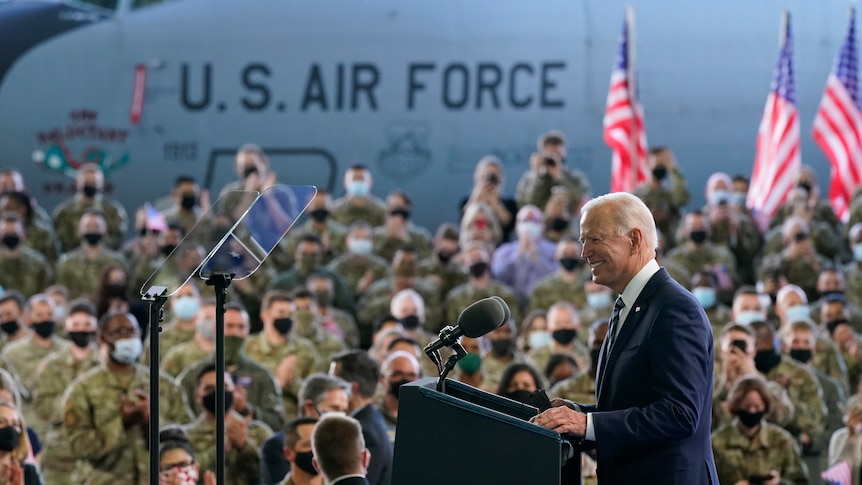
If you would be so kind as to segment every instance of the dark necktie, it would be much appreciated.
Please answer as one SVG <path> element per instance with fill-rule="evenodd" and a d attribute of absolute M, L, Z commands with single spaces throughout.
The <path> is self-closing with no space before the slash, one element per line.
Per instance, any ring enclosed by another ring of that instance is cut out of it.
<path fill-rule="evenodd" d="M 621 312 L 625 305 L 620 295 L 617 299 L 614 306 L 608 328 L 608 333 L 606 338 L 607 342 L 605 356 L 606 354 L 606 360 L 609 358 L 612 348 L 617 336 Z"/>

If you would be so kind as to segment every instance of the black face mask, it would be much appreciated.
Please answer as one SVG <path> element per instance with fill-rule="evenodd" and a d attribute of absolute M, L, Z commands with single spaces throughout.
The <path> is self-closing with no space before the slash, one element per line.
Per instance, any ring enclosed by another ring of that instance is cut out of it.
<path fill-rule="evenodd" d="M 98 188 L 94 185 L 84 185 L 82 191 L 86 198 L 93 198 L 98 192 Z"/>
<path fill-rule="evenodd" d="M 689 236 L 692 242 L 696 244 L 703 244 L 706 240 L 707 236 L 706 231 L 702 230 L 697 230 L 689 232 Z"/>
<path fill-rule="evenodd" d="M 747 428 L 753 428 L 759 424 L 765 414 L 765 411 L 754 412 L 750 412 L 742 410 L 737 410 L 735 414 L 739 419 L 742 424 Z"/>
<path fill-rule="evenodd" d="M 68 335 L 69 338 L 74 345 L 80 348 L 87 348 L 90 344 L 95 336 L 95 332 L 78 331 L 73 332 L 69 332 Z"/>
<path fill-rule="evenodd" d="M 834 291 L 818 292 L 820 299 L 825 298 L 831 295 L 835 295 L 843 297 L 845 292 L 836 290 Z"/>
<path fill-rule="evenodd" d="M 13 335 L 20 330 L 20 323 L 16 320 L 13 320 L 0 323 L 0 330 L 8 335 Z"/>
<path fill-rule="evenodd" d="M 127 291 L 127 285 L 115 283 L 110 284 L 106 285 L 106 293 L 109 297 L 116 298 L 125 296 Z"/>
<path fill-rule="evenodd" d="M 243 173 L 243 177 L 246 179 L 250 177 L 253 174 L 259 173 L 256 167 L 252 166 L 244 169 Z"/>
<path fill-rule="evenodd" d="M 166 257 L 170 255 L 176 248 L 176 245 L 169 244 L 169 245 L 162 246 L 160 249 L 161 253 Z"/>
<path fill-rule="evenodd" d="M 313 451 L 307 452 L 296 452 L 295 465 L 300 469 L 306 473 L 312 476 L 316 476 L 320 473 L 313 467 Z"/>
<path fill-rule="evenodd" d="M 514 341 L 511 339 L 489 339 L 492 353 L 499 357 L 511 355 L 514 345 Z"/>
<path fill-rule="evenodd" d="M 285 335 L 289 333 L 293 326 L 293 320 L 290 318 L 275 318 L 274 321 L 274 327 L 277 331 L 283 335 Z"/>
<path fill-rule="evenodd" d="M 656 180 L 661 181 L 665 179 L 667 175 L 668 172 L 666 167 L 662 166 L 658 166 L 651 170 L 653 171 L 652 172 L 653 176 Z"/>
<path fill-rule="evenodd" d="M 488 270 L 488 263 L 484 262 L 478 262 L 469 266 L 468 270 L 471 276 L 478 278 L 484 276 Z"/>
<path fill-rule="evenodd" d="M 48 320 L 46 321 L 38 322 L 31 324 L 31 328 L 33 329 L 36 334 L 43 338 L 47 338 L 53 334 L 56 325 L 53 320 Z"/>
<path fill-rule="evenodd" d="M 3 236 L 2 241 L 3 245 L 10 249 L 10 250 L 14 250 L 20 244 L 21 240 L 20 236 L 17 234 L 7 234 Z"/>
<path fill-rule="evenodd" d="M 391 395 L 397 399 L 400 393 L 400 388 L 405 384 L 412 382 L 408 380 L 401 380 L 394 382 L 389 382 L 389 387 L 388 391 Z"/>
<path fill-rule="evenodd" d="M 411 330 L 419 327 L 420 323 L 418 316 L 414 315 L 408 315 L 401 319 L 400 322 L 403 327 L 408 330 Z"/>
<path fill-rule="evenodd" d="M 86 243 L 91 246 L 95 246 L 99 244 L 102 240 L 104 234 L 98 233 L 87 233 L 82 236 Z"/>
<path fill-rule="evenodd" d="M 531 395 L 533 394 L 529 391 L 519 389 L 514 391 L 505 393 L 504 396 L 512 400 L 526 404 L 532 405 Z"/>
<path fill-rule="evenodd" d="M 188 210 L 192 210 L 198 203 L 196 194 L 184 194 L 181 199 L 180 205 L 183 209 Z"/>
<path fill-rule="evenodd" d="M 11 452 L 17 448 L 20 442 L 20 432 L 14 426 L 8 426 L 4 428 L 0 428 L 0 450 L 7 452 Z"/>
<path fill-rule="evenodd" d="M 576 338 L 577 332 L 575 329 L 557 329 L 552 332 L 552 336 L 553 340 L 562 345 L 567 345 L 571 343 Z"/>
<path fill-rule="evenodd" d="M 760 372 L 766 374 L 776 366 L 777 366 L 781 359 L 780 355 L 773 349 L 761 350 L 757 352 L 754 358 L 756 369 Z"/>
<path fill-rule="evenodd" d="M 796 361 L 805 364 L 809 362 L 813 356 L 812 350 L 808 349 L 790 349 L 789 356 Z"/>
<path fill-rule="evenodd" d="M 562 218 L 556 217 L 551 220 L 551 229 L 556 232 L 562 232 L 566 230 L 569 226 L 569 220 Z"/>
<path fill-rule="evenodd" d="M 581 266 L 583 260 L 579 258 L 568 257 L 564 257 L 559 260 L 561 266 L 568 271 L 573 271 Z"/>
<path fill-rule="evenodd" d="M 409 219 L 411 213 L 409 210 L 402 208 L 398 208 L 390 211 L 389 214 L 392 216 L 400 217 L 405 220 Z"/>
<path fill-rule="evenodd" d="M 206 410 L 215 415 L 216 407 L 216 392 L 212 392 L 208 394 L 203 396 L 202 400 L 202 404 Z M 229 412 L 232 407 L 233 403 L 233 391 L 225 391 L 225 409 L 226 413 Z"/>
<path fill-rule="evenodd" d="M 455 254 L 456 253 L 443 252 L 439 252 L 438 251 L 437 256 L 440 262 L 445 265 L 446 264 L 450 261 Z"/>
<path fill-rule="evenodd" d="M 807 182 L 798 182 L 797 186 L 804 189 L 808 194 L 810 194 L 812 190 L 812 185 Z"/>
<path fill-rule="evenodd" d="M 833 334 L 838 325 L 843 324 L 848 324 L 847 320 L 842 318 L 837 320 L 830 321 L 825 324 L 828 331 L 829 331 L 830 335 Z"/>
<path fill-rule="evenodd" d="M 330 212 L 325 209 L 315 209 L 309 213 L 312 219 L 313 219 L 317 222 L 324 222 L 329 216 Z"/>

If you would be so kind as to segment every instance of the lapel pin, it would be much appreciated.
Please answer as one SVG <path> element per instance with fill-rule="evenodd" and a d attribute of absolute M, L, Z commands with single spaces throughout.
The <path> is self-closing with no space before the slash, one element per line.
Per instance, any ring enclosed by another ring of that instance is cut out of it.
<path fill-rule="evenodd" d="M 635 312 L 639 312 L 641 309 L 641 307 L 639 306 L 635 308 Z"/>

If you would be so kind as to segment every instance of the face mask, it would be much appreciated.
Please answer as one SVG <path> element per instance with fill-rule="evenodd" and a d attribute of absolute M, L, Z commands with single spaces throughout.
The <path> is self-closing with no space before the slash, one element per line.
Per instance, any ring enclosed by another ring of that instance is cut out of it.
<path fill-rule="evenodd" d="M 88 198 L 93 198 L 98 192 L 98 188 L 94 185 L 84 185 L 82 189 L 84 196 Z"/>
<path fill-rule="evenodd" d="M 582 260 L 578 258 L 568 257 L 564 257 L 559 260 L 560 265 L 566 270 L 571 272 L 578 268 L 581 264 Z"/>
<path fill-rule="evenodd" d="M 474 375 L 480 370 L 482 361 L 480 354 L 470 353 L 458 361 L 457 364 L 460 369 L 464 374 L 469 375 Z"/>
<path fill-rule="evenodd" d="M 293 320 L 290 318 L 275 318 L 274 321 L 274 327 L 277 331 L 283 335 L 288 334 L 292 328 L 293 324 Z"/>
<path fill-rule="evenodd" d="M 373 248 L 373 242 L 369 239 L 349 239 L 347 242 L 347 247 L 349 252 L 358 256 L 365 256 L 371 253 Z"/>
<path fill-rule="evenodd" d="M 2 241 L 3 245 L 12 250 L 13 250 L 20 244 L 21 240 L 20 236 L 17 234 L 7 234 L 3 236 Z"/>
<path fill-rule="evenodd" d="M 46 338 L 50 337 L 53 333 L 56 325 L 53 320 L 45 321 L 34 323 L 30 326 L 39 337 Z"/>
<path fill-rule="evenodd" d="M 813 354 L 812 350 L 808 349 L 790 349 L 789 356 L 798 362 L 804 364 L 808 363 L 811 359 Z"/>
<path fill-rule="evenodd" d="M 556 217 L 551 220 L 550 225 L 552 230 L 556 232 L 562 232 L 566 230 L 569 226 L 569 220 L 562 218 Z"/>
<path fill-rule="evenodd" d="M 17 320 L 13 320 L 0 323 L 0 328 L 5 334 L 9 335 L 13 335 L 20 330 L 20 325 Z"/>
<path fill-rule="evenodd" d="M 696 244 L 703 244 L 706 240 L 707 234 L 706 236 L 706 231 L 702 230 L 697 230 L 695 231 L 691 231 L 689 234 L 691 241 Z"/>
<path fill-rule="evenodd" d="M 552 340 L 550 333 L 546 331 L 532 331 L 529 336 L 529 345 L 531 349 L 536 349 L 544 347 L 550 344 Z"/>
<path fill-rule="evenodd" d="M 199 320 L 196 325 L 196 332 L 201 335 L 202 338 L 209 341 L 215 341 L 215 322 L 212 320 Z"/>
<path fill-rule="evenodd" d="M 759 424 L 765 414 L 765 411 L 754 412 L 750 412 L 742 410 L 737 410 L 735 414 L 743 425 L 747 428 L 753 428 Z"/>
<path fill-rule="evenodd" d="M 245 168 L 243 172 L 243 176 L 245 179 L 249 178 L 252 174 L 257 174 L 258 172 L 257 168 L 253 166 L 252 166 Z"/>
<path fill-rule="evenodd" d="M 766 374 L 774 368 L 779 363 L 781 359 L 780 355 L 776 353 L 774 349 L 770 349 L 768 350 L 761 350 L 756 353 L 754 360 L 756 369 L 762 373 Z"/>
<path fill-rule="evenodd" d="M 199 312 L 199 304 L 196 298 L 189 296 L 181 296 L 174 301 L 173 306 L 173 313 L 178 319 L 185 320 L 190 320 Z"/>
<path fill-rule="evenodd" d="M 186 194 L 182 196 L 180 204 L 183 209 L 188 210 L 192 210 L 197 204 L 197 198 L 195 194 Z"/>
<path fill-rule="evenodd" d="M 567 345 L 571 343 L 576 337 L 577 333 L 575 329 L 559 329 L 552 332 L 552 336 L 553 340 L 562 345 Z"/>
<path fill-rule="evenodd" d="M 74 345 L 80 348 L 87 348 L 90 344 L 95 336 L 95 332 L 78 331 L 73 332 L 68 332 L 68 336 Z"/>
<path fill-rule="evenodd" d="M 333 303 L 334 297 L 332 293 L 328 291 L 322 291 L 313 293 L 314 298 L 319 308 L 323 309 L 331 307 Z"/>
<path fill-rule="evenodd" d="M 92 246 L 96 246 L 101 242 L 103 235 L 100 233 L 87 233 L 82 236 L 88 245 Z"/>
<path fill-rule="evenodd" d="M 214 415 L 216 411 L 216 395 L 215 391 L 210 393 L 203 396 L 202 400 L 202 404 L 205 409 Z M 225 391 L 225 408 L 226 412 L 232 408 L 234 396 L 233 395 L 233 391 Z"/>
<path fill-rule="evenodd" d="M 529 391 L 519 389 L 514 391 L 505 393 L 504 396 L 512 400 L 526 404 L 532 405 L 531 397 L 532 393 Z"/>
<path fill-rule="evenodd" d="M 4 428 L 0 428 L 0 450 L 10 452 L 17 448 L 20 442 L 20 432 L 14 426 L 8 426 Z"/>
<path fill-rule="evenodd" d="M 409 219 L 411 213 L 409 210 L 402 208 L 396 208 L 389 212 L 390 215 L 394 217 L 400 217 L 405 220 Z"/>
<path fill-rule="evenodd" d="M 316 209 L 310 212 L 310 216 L 317 222 L 323 222 L 327 219 L 329 215 L 329 211 L 325 209 Z"/>
<path fill-rule="evenodd" d="M 496 356 L 501 357 L 511 355 L 514 344 L 513 339 L 490 339 L 491 350 Z"/>
<path fill-rule="evenodd" d="M 826 323 L 826 327 L 830 334 L 830 335 L 835 333 L 834 332 L 838 325 L 844 324 L 848 324 L 848 320 L 841 318 L 843 319 L 834 320 L 827 322 Z"/>
<path fill-rule="evenodd" d="M 400 388 L 405 384 L 412 382 L 408 380 L 401 380 L 394 382 L 389 382 L 389 387 L 388 391 L 391 395 L 397 399 L 400 393 Z"/>
<path fill-rule="evenodd" d="M 521 222 L 516 226 L 516 230 L 519 237 L 533 241 L 537 240 L 541 235 L 542 228 L 539 224 L 532 222 Z"/>
<path fill-rule="evenodd" d="M 171 244 L 160 247 L 160 251 L 163 256 L 167 257 L 168 256 L 176 249 L 176 245 L 172 245 Z"/>
<path fill-rule="evenodd" d="M 478 262 L 473 264 L 468 268 L 470 275 L 475 278 L 479 278 L 485 275 L 488 270 L 488 263 L 484 262 Z"/>
<path fill-rule="evenodd" d="M 445 265 L 446 264 L 454 257 L 455 253 L 453 252 L 438 252 L 437 255 L 438 259 L 441 263 Z"/>
<path fill-rule="evenodd" d="M 591 367 L 592 369 L 596 369 L 597 368 L 597 364 L 599 361 L 600 354 L 601 350 L 599 349 L 591 349 L 590 354 Z"/>
<path fill-rule="evenodd" d="M 809 195 L 811 192 L 813 187 L 812 184 L 811 184 L 807 182 L 801 181 L 796 185 L 801 188 L 803 188 Z"/>
<path fill-rule="evenodd" d="M 730 197 L 729 192 L 722 190 L 715 190 L 710 196 L 710 205 L 716 205 L 725 204 L 729 201 Z"/>
<path fill-rule="evenodd" d="M 111 283 L 106 285 L 106 293 L 109 297 L 116 298 L 122 297 L 126 295 L 127 291 L 127 285 L 115 283 Z"/>
<path fill-rule="evenodd" d="M 113 343 L 113 350 L 111 351 L 111 355 L 115 361 L 121 364 L 128 365 L 135 363 L 140 356 L 143 349 L 143 345 L 141 339 L 137 337 L 130 337 L 132 338 L 119 339 Z"/>
<path fill-rule="evenodd" d="M 742 192 L 733 192 L 730 197 L 730 203 L 737 207 L 744 207 L 746 202 L 747 194 Z"/>
<path fill-rule="evenodd" d="M 161 471 L 159 477 L 160 480 L 159 485 L 172 485 L 176 484 L 181 485 L 198 485 L 199 474 L 198 470 L 193 464 L 181 467 L 175 468 L 176 472 L 176 477 L 180 480 L 176 482 L 172 475 L 173 470 L 169 470 Z"/>
<path fill-rule="evenodd" d="M 663 166 L 658 166 L 654 168 L 653 167 L 652 172 L 653 176 L 656 180 L 660 181 L 664 180 L 667 175 L 667 168 Z"/>
<path fill-rule="evenodd" d="M 809 309 L 807 305 L 795 305 L 790 307 L 786 311 L 786 317 L 787 323 L 791 323 L 796 321 L 805 320 L 810 318 L 810 313 Z"/>
<path fill-rule="evenodd" d="M 765 317 L 761 312 L 753 311 L 745 311 L 739 313 L 735 319 L 735 323 L 742 325 L 749 325 L 754 322 L 761 321 L 765 321 Z"/>
<path fill-rule="evenodd" d="M 586 295 L 587 302 L 590 307 L 596 309 L 600 309 L 609 308 L 611 301 L 611 295 L 605 292 L 601 292 L 599 293 L 592 293 Z"/>
<path fill-rule="evenodd" d="M 317 265 L 317 256 L 313 254 L 302 254 L 298 262 L 298 268 L 301 273 L 307 274 L 312 272 Z"/>
<path fill-rule="evenodd" d="M 369 194 L 370 189 L 370 185 L 364 181 L 354 181 L 347 182 L 346 186 L 346 190 L 349 195 L 355 197 L 363 197 Z"/>
<path fill-rule="evenodd" d="M 862 243 L 857 243 L 852 246 L 853 255 L 855 261 L 862 263 Z"/>
<path fill-rule="evenodd" d="M 715 306 L 716 302 L 716 290 L 712 288 L 702 287 L 695 287 L 692 291 L 693 295 L 700 303 L 704 309 L 709 309 Z"/>
<path fill-rule="evenodd" d="M 236 365 L 239 360 L 239 354 L 244 342 L 244 338 L 235 336 L 224 336 L 224 345 L 225 361 L 226 365 Z"/>
<path fill-rule="evenodd" d="M 312 458 L 313 460 L 313 451 L 308 452 L 296 452 L 295 465 L 300 469 L 306 473 L 313 476 L 318 476 L 318 471 L 314 468 Z"/>
<path fill-rule="evenodd" d="M 411 330 L 419 327 L 420 323 L 418 316 L 414 315 L 409 315 L 399 320 L 403 327 L 408 330 Z"/>

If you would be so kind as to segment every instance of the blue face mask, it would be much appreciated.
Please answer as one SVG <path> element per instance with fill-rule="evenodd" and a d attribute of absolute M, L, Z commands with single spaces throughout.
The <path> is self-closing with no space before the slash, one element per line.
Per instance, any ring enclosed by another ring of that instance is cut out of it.
<path fill-rule="evenodd" d="M 351 239 L 347 241 L 347 247 L 349 252 L 354 254 L 358 256 L 365 256 L 371 253 L 373 248 L 373 242 L 369 239 Z"/>
<path fill-rule="evenodd" d="M 532 222 L 519 222 L 516 229 L 519 237 L 524 237 L 528 239 L 533 241 L 538 240 L 541 235 L 542 231 L 542 227 L 540 224 Z"/>
<path fill-rule="evenodd" d="M 143 349 L 143 344 L 139 337 L 130 337 L 132 338 L 120 339 L 114 342 L 111 356 L 119 363 L 129 365 L 135 363 L 140 356 Z"/>
<path fill-rule="evenodd" d="M 606 292 L 601 292 L 599 293 L 592 293 L 586 295 L 587 302 L 589 307 L 596 309 L 604 309 L 609 307 L 611 302 L 611 295 Z"/>
<path fill-rule="evenodd" d="M 532 331 L 529 336 L 529 341 L 530 349 L 537 349 L 548 346 L 551 342 L 552 338 L 550 333 L 546 331 Z"/>
<path fill-rule="evenodd" d="M 745 207 L 746 203 L 747 194 L 742 192 L 733 192 L 730 197 L 731 204 L 737 207 Z"/>
<path fill-rule="evenodd" d="M 807 305 L 795 305 L 790 307 L 786 311 L 786 317 L 787 323 L 791 323 L 797 321 L 806 320 L 810 318 L 810 313 L 809 309 Z"/>
<path fill-rule="evenodd" d="M 173 303 L 172 311 L 175 317 L 182 320 L 192 320 L 199 310 L 199 304 L 196 298 L 189 296 L 179 296 Z"/>
<path fill-rule="evenodd" d="M 749 325 L 754 322 L 759 321 L 765 321 L 766 319 L 761 312 L 753 311 L 745 311 L 739 313 L 734 320 L 734 322 L 743 325 Z"/>
<path fill-rule="evenodd" d="M 716 294 L 716 290 L 712 288 L 704 287 L 697 287 L 692 290 L 694 296 L 701 304 L 704 309 L 708 309 L 714 307 L 717 301 Z"/>
<path fill-rule="evenodd" d="M 716 190 L 711 193 L 710 198 L 710 205 L 718 205 L 723 202 L 723 203 L 727 203 L 730 199 L 730 193 L 724 190 Z"/>
<path fill-rule="evenodd" d="M 857 243 L 852 246 L 853 253 L 855 261 L 862 263 L 862 243 Z"/>
<path fill-rule="evenodd" d="M 357 181 L 349 181 L 346 185 L 346 190 L 348 194 L 354 197 L 363 197 L 367 195 L 370 191 L 370 184 L 364 181 Z"/>

